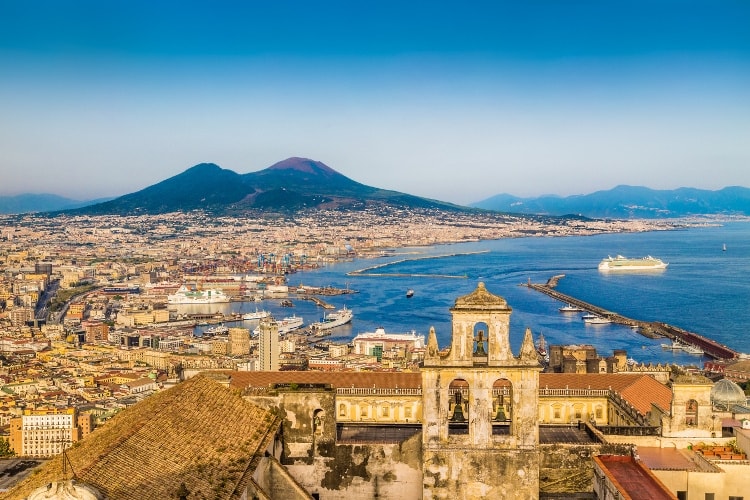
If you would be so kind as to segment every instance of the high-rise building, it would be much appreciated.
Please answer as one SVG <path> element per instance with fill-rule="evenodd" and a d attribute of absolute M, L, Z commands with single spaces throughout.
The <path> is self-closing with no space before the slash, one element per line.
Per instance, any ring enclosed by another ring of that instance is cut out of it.
<path fill-rule="evenodd" d="M 279 341 L 278 324 L 272 317 L 268 317 L 261 320 L 260 324 L 259 345 L 259 352 L 260 370 L 265 371 L 279 371 Z"/>
<path fill-rule="evenodd" d="M 228 336 L 229 340 L 229 355 L 247 355 L 250 351 L 250 337 L 249 330 L 245 328 L 230 328 Z"/>

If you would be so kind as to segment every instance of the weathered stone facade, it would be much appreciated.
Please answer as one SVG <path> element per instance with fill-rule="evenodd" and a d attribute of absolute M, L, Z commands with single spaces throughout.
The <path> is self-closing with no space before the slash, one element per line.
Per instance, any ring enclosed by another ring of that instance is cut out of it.
<path fill-rule="evenodd" d="M 538 412 L 539 365 L 530 332 L 526 332 L 519 357 L 514 356 L 510 348 L 509 329 L 511 309 L 501 297 L 490 294 L 481 282 L 475 291 L 457 299 L 451 311 L 453 328 L 451 347 L 446 351 L 438 351 L 435 331 L 430 331 L 422 376 L 423 400 L 423 428 L 424 498 L 466 499 L 484 497 L 514 499 L 530 499 L 539 497 L 539 432 L 537 420 Z"/>

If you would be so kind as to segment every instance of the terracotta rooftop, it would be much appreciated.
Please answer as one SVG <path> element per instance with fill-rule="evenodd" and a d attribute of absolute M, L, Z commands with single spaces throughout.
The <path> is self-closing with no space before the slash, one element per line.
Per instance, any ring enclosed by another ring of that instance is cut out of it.
<path fill-rule="evenodd" d="M 276 383 L 296 383 L 329 384 L 334 388 L 346 387 L 367 388 L 421 388 L 421 374 L 417 372 L 328 372 L 306 371 L 280 371 L 276 372 L 222 372 L 231 377 L 231 387 L 241 390 L 247 388 L 264 388 Z M 540 375 L 540 388 L 603 389 L 612 389 L 633 405 L 643 415 L 650 411 L 652 402 L 666 410 L 670 408 L 672 396 L 671 390 L 648 375 L 634 374 L 544 374 Z"/>
<path fill-rule="evenodd" d="M 671 405 L 672 393 L 669 388 L 648 375 L 634 374 L 558 374 L 541 373 L 539 385 L 541 389 L 547 388 L 554 389 L 568 388 L 573 389 L 610 389 L 615 391 L 638 410 L 638 412 L 644 415 L 651 410 L 651 402 L 668 411 Z"/>
<path fill-rule="evenodd" d="M 399 388 L 421 388 L 421 374 L 409 372 L 328 372 L 306 371 L 279 371 L 277 372 L 223 372 L 231 377 L 231 387 L 242 390 L 249 387 L 264 388 L 276 383 L 323 384 L 329 384 L 334 388 L 346 387 L 392 389 Z"/>
<path fill-rule="evenodd" d="M 65 452 L 69 462 L 67 477 L 63 477 L 62 455 L 56 457 L 2 497 L 8 499 L 22 499 L 35 489 L 70 477 L 70 468 L 76 473 L 76 481 L 94 487 L 111 500 L 125 499 L 156 500 L 175 498 L 175 493 L 183 482 L 191 493 L 190 498 L 235 499 L 251 480 L 253 458 L 261 456 L 280 423 L 275 416 L 245 400 L 237 393 L 204 376 L 197 376 L 170 389 L 156 394 L 121 412 L 101 428 Z"/>
<path fill-rule="evenodd" d="M 703 472 L 719 472 L 716 468 L 704 459 L 700 459 L 692 450 L 682 449 L 651 447 L 644 447 L 638 446 L 637 452 L 641 461 L 653 470 L 673 470 Z"/>
<path fill-rule="evenodd" d="M 619 489 L 633 499 L 666 500 L 677 500 L 676 496 L 670 492 L 662 482 L 646 467 L 629 456 L 600 455 L 593 458 L 595 461 L 610 480 L 617 485 Z"/>

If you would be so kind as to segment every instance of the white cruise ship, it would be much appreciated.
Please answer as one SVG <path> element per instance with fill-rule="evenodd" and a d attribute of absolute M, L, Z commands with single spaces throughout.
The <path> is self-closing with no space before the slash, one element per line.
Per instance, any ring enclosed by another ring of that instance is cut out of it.
<path fill-rule="evenodd" d="M 225 303 L 230 302 L 230 297 L 223 293 L 223 291 L 214 289 L 202 290 L 192 290 L 183 284 L 174 294 L 168 296 L 168 304 L 202 304 Z"/>
<path fill-rule="evenodd" d="M 650 255 L 642 258 L 628 258 L 618 254 L 615 258 L 609 256 L 601 261 L 598 266 L 599 271 L 634 271 L 657 270 L 662 270 L 666 268 L 668 264 L 659 259 L 655 258 Z"/>

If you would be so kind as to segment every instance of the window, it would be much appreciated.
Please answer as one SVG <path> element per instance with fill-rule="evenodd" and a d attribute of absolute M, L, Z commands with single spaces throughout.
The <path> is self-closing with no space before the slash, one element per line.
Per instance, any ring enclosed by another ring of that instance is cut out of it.
<path fill-rule="evenodd" d="M 692 399 L 687 401 L 686 405 L 685 414 L 685 424 L 688 426 L 693 426 L 697 425 L 698 408 L 698 404 L 696 400 Z"/>
<path fill-rule="evenodd" d="M 339 406 L 339 416 L 342 417 L 346 417 L 346 408 L 345 404 L 341 403 Z"/>
<path fill-rule="evenodd" d="M 603 414 L 602 407 L 596 407 L 595 414 L 597 419 L 601 419 Z"/>
<path fill-rule="evenodd" d="M 390 407 L 386 405 L 383 405 L 381 411 L 381 415 L 384 417 L 389 417 L 390 415 Z"/>
<path fill-rule="evenodd" d="M 742 496 L 730 496 L 729 495 L 728 500 L 744 500 L 744 497 Z"/>
<path fill-rule="evenodd" d="M 408 406 L 404 408 L 405 418 L 411 418 L 412 416 L 412 408 L 409 406 Z"/>
<path fill-rule="evenodd" d="M 687 500 L 687 492 L 685 491 L 677 491 L 677 499 L 680 500 Z"/>
<path fill-rule="evenodd" d="M 704 500 L 715 500 L 715 494 L 713 493 L 705 493 L 705 497 Z"/>

